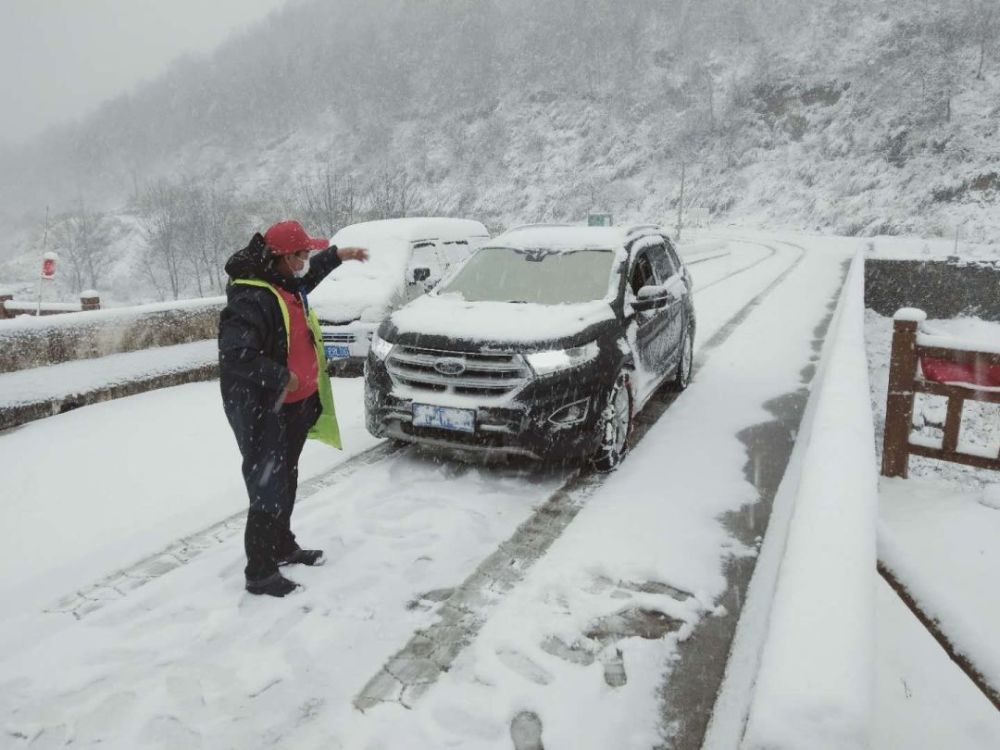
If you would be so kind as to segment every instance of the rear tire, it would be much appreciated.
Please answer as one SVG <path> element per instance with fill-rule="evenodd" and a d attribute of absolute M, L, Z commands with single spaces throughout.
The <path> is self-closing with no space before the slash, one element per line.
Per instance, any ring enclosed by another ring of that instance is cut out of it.
<path fill-rule="evenodd" d="M 629 450 L 629 441 L 632 425 L 632 406 L 627 374 L 623 371 L 618 373 L 613 384 L 609 390 L 598 419 L 598 429 L 602 442 L 590 461 L 595 469 L 599 472 L 609 472 L 617 468 Z"/>

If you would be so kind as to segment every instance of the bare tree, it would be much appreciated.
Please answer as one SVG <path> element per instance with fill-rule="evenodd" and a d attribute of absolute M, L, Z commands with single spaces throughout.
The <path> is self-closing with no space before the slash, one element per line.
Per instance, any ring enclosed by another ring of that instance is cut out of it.
<path fill-rule="evenodd" d="M 712 72 L 707 64 L 696 62 L 691 65 L 688 71 L 688 78 L 690 85 L 700 91 L 704 99 L 704 109 L 707 120 L 707 128 L 709 132 L 715 131 L 716 127 L 715 80 Z"/>
<path fill-rule="evenodd" d="M 224 263 L 237 237 L 241 240 L 255 222 L 250 205 L 235 198 L 232 191 L 213 184 L 203 184 L 191 178 L 175 183 L 162 180 L 149 187 L 141 194 L 137 213 L 147 249 L 145 268 L 146 275 L 163 296 L 171 295 L 176 299 L 181 293 L 192 291 L 201 297 L 209 293 L 221 293 L 225 287 Z"/>
<path fill-rule="evenodd" d="M 209 279 L 211 288 L 220 294 L 225 290 L 226 279 L 224 271 L 224 263 L 236 238 L 244 238 L 253 224 L 250 207 L 234 198 L 231 192 L 214 186 L 207 191 L 205 231 L 202 241 L 202 255 L 206 275 Z"/>
<path fill-rule="evenodd" d="M 978 46 L 979 57 L 976 75 L 976 80 L 983 80 L 983 70 L 986 57 L 995 48 L 1000 37 L 1000 0 L 968 0 L 969 5 L 968 10 L 969 25 L 973 38 Z"/>
<path fill-rule="evenodd" d="M 369 219 L 382 219 L 406 216 L 414 201 L 416 184 L 404 170 L 391 170 L 386 166 L 372 178 L 366 194 L 367 212 Z"/>
<path fill-rule="evenodd" d="M 56 217 L 51 228 L 52 247 L 69 266 L 72 290 L 78 293 L 87 288 L 99 287 L 113 261 L 112 246 L 121 231 L 120 222 L 104 213 L 89 210 L 81 199 L 74 209 Z"/>
<path fill-rule="evenodd" d="M 332 236 L 340 228 L 356 221 L 359 208 L 359 197 L 354 177 L 335 174 L 329 166 L 321 172 L 299 179 L 295 195 L 292 202 L 296 204 L 294 213 L 303 217 L 310 226 L 319 228 L 327 237 Z"/>
<path fill-rule="evenodd" d="M 174 299 L 178 299 L 181 293 L 184 277 L 185 262 L 183 240 L 184 193 L 182 189 L 163 178 L 146 188 L 139 197 L 139 220 L 141 231 L 147 247 L 146 262 L 143 267 L 149 279 L 162 296 L 168 294 Z"/>
<path fill-rule="evenodd" d="M 946 6 L 938 8 L 938 15 L 931 28 L 932 49 L 934 53 L 931 76 L 931 103 L 936 117 L 950 123 L 952 116 L 952 101 L 956 93 L 960 78 L 961 52 L 965 42 L 965 31 L 960 18 Z"/>

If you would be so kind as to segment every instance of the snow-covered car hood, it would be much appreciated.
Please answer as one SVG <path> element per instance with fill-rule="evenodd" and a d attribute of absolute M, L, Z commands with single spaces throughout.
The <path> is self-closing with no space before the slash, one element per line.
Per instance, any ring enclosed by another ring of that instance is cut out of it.
<path fill-rule="evenodd" d="M 382 320 L 400 296 L 405 285 L 405 271 L 409 255 L 409 243 L 401 239 L 387 237 L 367 245 L 370 252 L 369 262 L 347 261 L 333 271 L 309 296 L 310 303 L 321 320 L 337 323 L 349 322 L 360 318 L 374 322 Z M 340 245 L 348 245 L 341 240 Z M 335 244 L 339 237 L 334 236 Z"/>
<path fill-rule="evenodd" d="M 376 321 L 383 319 L 393 305 L 396 296 L 403 283 L 402 273 L 397 284 L 382 277 L 360 277 L 345 275 L 340 277 L 326 279 L 309 297 L 310 303 L 321 320 L 333 323 L 343 323 L 361 319 Z"/>
<path fill-rule="evenodd" d="M 592 326 L 615 318 L 608 300 L 556 305 L 484 301 L 470 302 L 455 294 L 431 294 L 419 298 L 392 314 L 390 320 L 398 334 L 417 333 L 425 335 L 440 335 L 458 339 L 527 344 L 555 340 L 572 336 Z"/>

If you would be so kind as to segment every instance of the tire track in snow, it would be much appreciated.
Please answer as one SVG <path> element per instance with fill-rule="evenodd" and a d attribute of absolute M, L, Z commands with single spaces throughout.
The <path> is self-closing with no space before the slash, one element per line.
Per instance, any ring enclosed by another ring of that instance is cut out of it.
<path fill-rule="evenodd" d="M 578 472 L 556 491 L 504 542 L 439 606 L 439 621 L 415 634 L 368 682 L 354 700 L 355 707 L 364 713 L 384 703 L 397 703 L 409 709 L 449 669 L 460 652 L 473 641 L 487 620 L 490 612 L 524 577 L 533 564 L 542 557 L 604 481 L 603 475 Z M 702 347 L 694 365 L 695 374 L 710 352 L 724 343 L 753 310 L 798 267 L 806 253 L 798 247 L 798 255 L 767 286 L 744 305 Z M 633 432 L 633 443 L 638 443 L 679 395 L 660 386 L 637 417 Z M 765 245 L 772 253 L 736 273 L 744 272 L 775 256 L 779 251 L 777 247 Z"/>
<path fill-rule="evenodd" d="M 768 254 L 745 266 L 739 268 L 702 286 L 695 286 L 693 292 L 700 293 L 722 282 L 747 271 L 764 262 L 774 257 L 779 250 L 775 247 L 756 242 L 746 242 L 746 244 L 754 244 L 762 246 L 769 251 Z"/>
<path fill-rule="evenodd" d="M 78 620 L 125 596 L 130 592 L 190 562 L 204 552 L 224 543 L 244 530 L 246 511 L 242 510 L 203 530 L 181 538 L 166 548 L 126 568 L 114 572 L 92 584 L 63 597 L 42 611 L 44 612 L 70 614 Z M 296 505 L 306 501 L 324 489 L 347 479 L 363 468 L 379 462 L 401 451 L 405 447 L 388 443 L 380 443 L 352 457 L 332 468 L 300 484 Z"/>
<path fill-rule="evenodd" d="M 804 257 L 804 248 L 791 245 L 799 253 L 790 265 L 785 269 L 766 287 L 740 309 L 701 346 L 692 366 L 692 380 L 704 365 L 706 356 L 725 342 L 754 309 L 797 268 Z M 634 443 L 638 442 L 680 394 L 661 388 L 649 399 L 641 413 L 637 415 L 636 425 L 633 431 Z M 770 254 L 735 273 L 744 272 L 773 257 L 780 251 L 772 245 L 761 245 L 770 250 Z M 736 275 L 731 273 L 709 286 Z M 755 242 L 751 244 L 762 244 Z"/>

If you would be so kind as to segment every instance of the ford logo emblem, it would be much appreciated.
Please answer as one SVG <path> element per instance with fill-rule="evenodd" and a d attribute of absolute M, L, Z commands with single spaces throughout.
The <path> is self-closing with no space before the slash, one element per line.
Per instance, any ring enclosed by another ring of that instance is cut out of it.
<path fill-rule="evenodd" d="M 437 359 L 433 365 L 435 370 L 439 373 L 445 375 L 454 376 L 462 374 L 466 368 L 465 362 L 458 359 Z"/>

